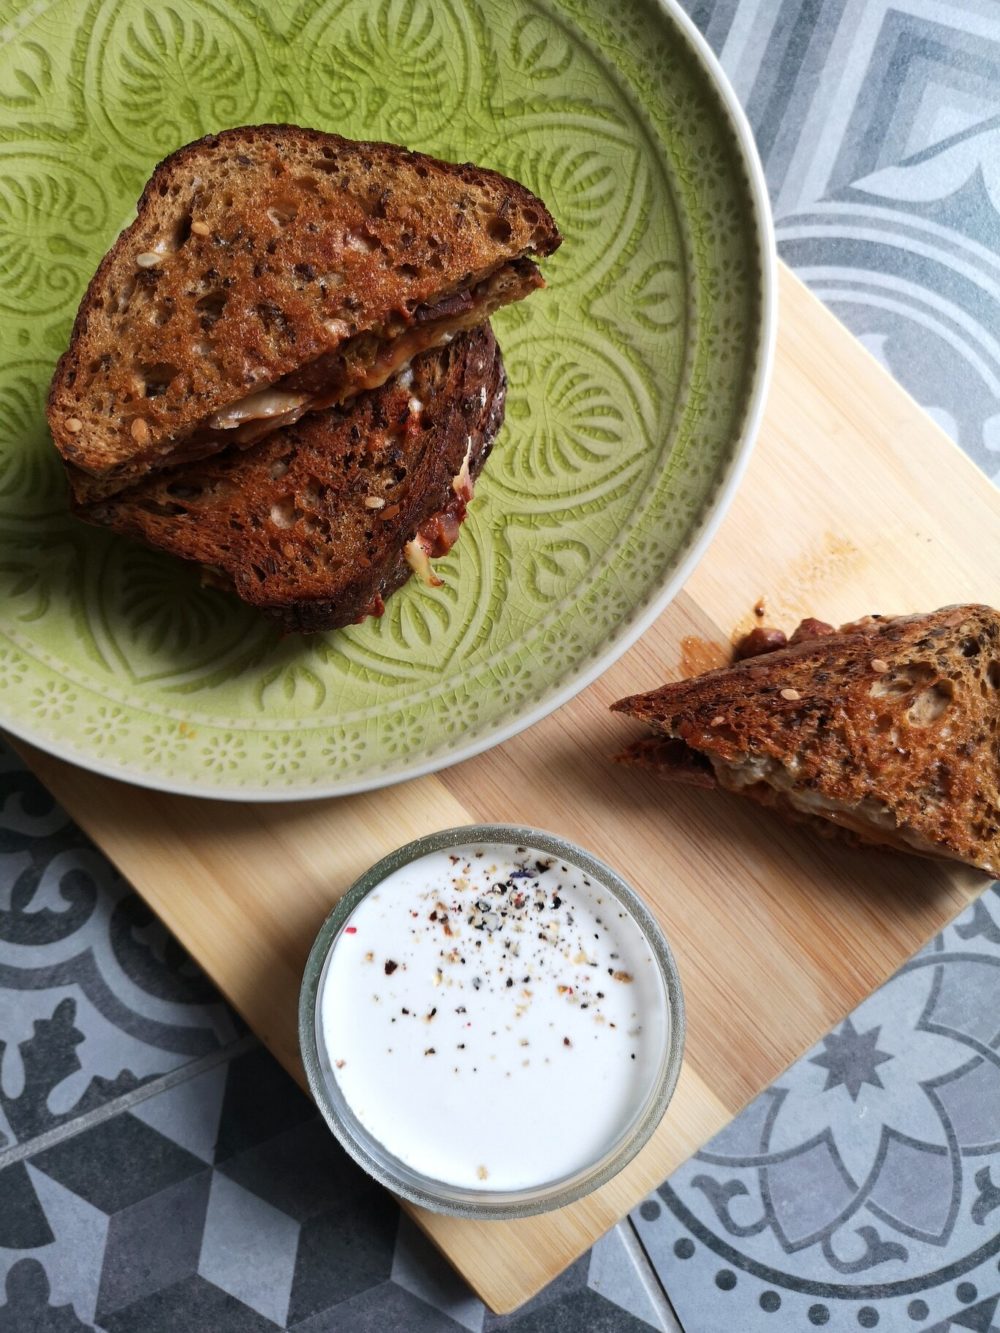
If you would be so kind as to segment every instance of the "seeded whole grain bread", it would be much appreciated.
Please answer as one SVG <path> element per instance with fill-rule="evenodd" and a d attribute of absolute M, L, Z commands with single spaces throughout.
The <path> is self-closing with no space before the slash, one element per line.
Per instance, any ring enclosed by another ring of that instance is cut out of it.
<path fill-rule="evenodd" d="M 961 605 L 926 614 L 891 618 L 869 617 L 818 637 L 614 703 L 613 708 L 654 728 L 618 758 L 653 767 L 666 775 L 743 794 L 794 818 L 846 832 L 850 839 L 964 862 L 1000 876 L 1000 734 L 1000 612 L 984 605 Z"/>
<path fill-rule="evenodd" d="M 80 516 L 207 568 L 209 582 L 230 589 L 290 633 L 329 630 L 381 613 L 385 599 L 414 572 L 434 582 L 428 557 L 443 554 L 456 539 L 472 489 L 503 419 L 506 382 L 500 353 L 489 326 L 457 336 L 446 348 L 424 352 L 390 382 L 340 408 L 328 408 L 275 432 L 257 444 L 147 475 L 142 481 L 104 501 L 75 506 Z"/>
<path fill-rule="evenodd" d="M 261 125 L 212 134 L 173 153 L 158 166 L 139 200 L 136 219 L 105 256 L 83 298 L 68 347 L 54 374 L 46 410 L 54 441 L 67 462 L 75 495 L 83 500 L 114 492 L 151 469 L 205 456 L 236 443 L 245 445 L 306 413 L 377 386 L 416 353 L 486 319 L 498 307 L 545 284 L 530 257 L 550 254 L 561 243 L 558 228 L 543 203 L 521 185 L 482 167 L 447 163 L 391 144 L 359 142 L 289 125 Z"/>

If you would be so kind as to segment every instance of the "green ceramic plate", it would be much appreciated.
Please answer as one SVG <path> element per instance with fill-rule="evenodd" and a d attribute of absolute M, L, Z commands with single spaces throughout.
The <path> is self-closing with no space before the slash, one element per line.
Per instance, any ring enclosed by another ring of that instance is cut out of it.
<path fill-rule="evenodd" d="M 354 791 L 430 770 L 483 749 L 542 716 L 596 676 L 638 636 L 689 574 L 732 492 L 759 416 L 771 350 L 773 271 L 766 194 L 745 123 L 708 50 L 679 10 L 638 0 L 268 0 L 0 0 L 0 476 L 0 721 L 13 732 L 82 765 L 156 787 L 213 795 L 277 799 Z M 48 380 L 89 275 L 123 224 L 155 162 L 180 144 L 227 125 L 278 120 L 401 143 L 452 159 L 477 161 L 519 178 L 549 203 L 566 241 L 545 269 L 550 288 L 495 319 L 510 378 L 507 420 L 456 549 L 438 565 L 446 586 L 435 591 L 413 583 L 392 598 L 383 619 L 324 637 L 280 639 L 252 613 L 199 583 L 196 572 L 71 519 L 42 410 Z"/>

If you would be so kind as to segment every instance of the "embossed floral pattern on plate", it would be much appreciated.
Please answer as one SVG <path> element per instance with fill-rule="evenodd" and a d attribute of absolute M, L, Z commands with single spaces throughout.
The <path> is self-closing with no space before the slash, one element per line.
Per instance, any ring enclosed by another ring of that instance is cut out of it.
<path fill-rule="evenodd" d="M 167 8 L 144 0 L 40 0 L 28 9 L 9 0 L 0 5 L 0 246 L 0 652 L 0 720 L 21 734 L 79 761 L 167 788 L 274 796 L 369 787 L 474 751 L 567 695 L 628 643 L 691 553 L 735 469 L 762 384 L 770 260 L 757 187 L 720 91 L 676 18 L 638 0 L 607 10 L 583 0 L 307 0 L 269 5 L 178 0 Z M 478 160 L 521 178 L 550 203 L 567 240 L 546 268 L 550 290 L 496 318 L 511 382 L 507 422 L 457 548 L 439 564 L 445 587 L 409 586 L 391 600 L 383 618 L 334 635 L 282 641 L 251 612 L 198 583 L 197 572 L 72 520 L 43 418 L 44 390 L 90 272 L 124 223 L 154 162 L 178 144 L 228 124 L 285 119 L 358 136 L 402 141 L 457 160 Z"/>

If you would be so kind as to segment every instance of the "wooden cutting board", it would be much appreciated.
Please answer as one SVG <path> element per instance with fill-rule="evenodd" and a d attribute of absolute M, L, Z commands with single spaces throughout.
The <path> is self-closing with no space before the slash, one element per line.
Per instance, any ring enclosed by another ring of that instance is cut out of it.
<path fill-rule="evenodd" d="M 319 802 L 258 806 L 162 795 L 101 778 L 23 747 L 37 774 L 139 890 L 286 1067 L 301 1081 L 295 1014 L 300 973 L 313 936 L 332 905 L 363 869 L 395 846 L 434 829 L 478 820 L 520 821 L 564 833 L 613 863 L 653 905 L 675 949 L 687 997 L 689 1028 L 685 1065 L 674 1101 L 657 1134 L 626 1171 L 596 1194 L 554 1215 L 517 1222 L 478 1224 L 418 1212 L 417 1219 L 492 1309 L 508 1312 L 548 1282 L 956 913 L 984 883 L 971 872 L 891 854 L 852 852 L 780 823 L 728 796 L 667 788 L 650 775 L 610 764 L 607 758 L 635 729 L 607 712 L 614 698 L 711 665 L 764 595 L 770 621 L 791 628 L 804 613 L 837 622 L 865 613 L 927 609 L 967 599 L 1000 603 L 1000 494 L 787 270 L 781 274 L 781 311 L 776 370 L 764 427 L 744 485 L 710 551 L 680 596 L 622 660 L 569 705 L 501 747 L 437 775 L 369 794 Z"/>

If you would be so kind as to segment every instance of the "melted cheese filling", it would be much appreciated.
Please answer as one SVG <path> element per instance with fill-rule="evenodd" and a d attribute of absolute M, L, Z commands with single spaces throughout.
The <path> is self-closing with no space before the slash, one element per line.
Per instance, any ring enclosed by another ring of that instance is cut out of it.
<path fill-rule="evenodd" d="M 523 296 L 541 281 L 533 265 L 526 274 L 507 264 L 475 287 L 469 306 L 403 330 L 386 340 L 371 359 L 369 331 L 346 339 L 318 362 L 240 400 L 214 414 L 194 437 L 196 446 L 203 454 L 205 444 L 215 436 L 220 446 L 253 444 L 273 430 L 290 425 L 307 413 L 337 405 L 360 393 L 376 389 L 405 368 L 421 352 L 448 344 L 457 334 L 479 326 L 515 293 Z M 316 379 L 326 373 L 325 359 L 329 359 L 328 379 L 317 386 Z"/>
<path fill-rule="evenodd" d="M 238 428 L 242 424 L 249 421 L 284 419 L 305 406 L 309 400 L 307 395 L 282 392 L 273 388 L 268 388 L 252 394 L 211 417 L 208 423 L 212 429 L 227 430 Z"/>
<path fill-rule="evenodd" d="M 871 798 L 852 804 L 812 790 L 795 789 L 795 763 L 785 765 L 767 756 L 748 757 L 740 761 L 728 762 L 707 754 L 720 786 L 735 793 L 760 784 L 767 786 L 777 797 L 776 806 L 785 805 L 802 814 L 825 819 L 855 833 L 861 838 L 906 851 L 915 851 L 928 855 L 952 855 L 947 848 L 930 842 L 915 831 L 898 825 L 894 814 L 888 806 Z"/>
<path fill-rule="evenodd" d="M 459 473 L 454 476 L 452 483 L 453 490 L 458 497 L 467 504 L 473 498 L 474 486 L 470 471 L 470 466 L 473 444 L 472 436 L 468 436 L 466 450 Z"/>
<path fill-rule="evenodd" d="M 421 582 L 429 587 L 443 587 L 443 582 L 433 571 L 429 554 L 418 533 L 416 537 L 407 542 L 404 548 L 404 556 L 414 576 Z"/>
<path fill-rule="evenodd" d="M 457 332 L 481 323 L 481 316 L 470 315 L 413 330 L 390 341 L 371 367 L 350 371 L 346 378 L 341 374 L 332 374 L 329 389 L 313 393 L 291 392 L 273 387 L 256 392 L 217 413 L 207 421 L 205 431 L 198 434 L 200 444 L 217 431 L 226 431 L 225 439 L 219 439 L 219 448 L 232 443 L 245 446 L 255 443 L 273 431 L 293 424 L 307 413 L 337 405 L 361 393 L 381 387 L 395 374 L 408 366 L 413 357 L 424 351 L 448 344 Z"/>

